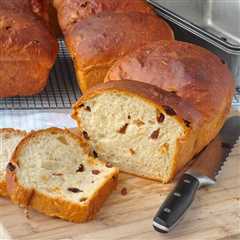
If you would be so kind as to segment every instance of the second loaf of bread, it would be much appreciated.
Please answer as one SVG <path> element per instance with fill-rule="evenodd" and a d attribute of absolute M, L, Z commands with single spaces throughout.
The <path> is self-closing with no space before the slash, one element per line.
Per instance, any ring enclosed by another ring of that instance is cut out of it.
<path fill-rule="evenodd" d="M 173 40 L 174 38 L 173 32 L 166 22 L 155 16 L 145 14 L 136 12 L 124 13 L 119 13 L 105 12 L 78 22 L 65 35 L 66 42 L 74 62 L 77 77 L 82 91 L 86 91 L 90 87 L 95 85 L 98 83 L 103 82 L 105 75 L 114 62 L 123 56 L 136 49 L 150 42 L 160 40 L 158 39 Z"/>

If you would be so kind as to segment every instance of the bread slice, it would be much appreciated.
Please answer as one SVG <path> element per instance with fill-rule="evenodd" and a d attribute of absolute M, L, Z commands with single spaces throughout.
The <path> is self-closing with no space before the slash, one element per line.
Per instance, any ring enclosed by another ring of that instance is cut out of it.
<path fill-rule="evenodd" d="M 9 194 L 7 194 L 6 181 L 6 167 L 11 158 L 12 153 L 14 152 L 15 148 L 20 141 L 20 140 L 27 134 L 23 131 L 12 129 L 0 129 L 0 195 L 5 197 Z"/>
<path fill-rule="evenodd" d="M 83 96 L 82 96 L 74 107 L 72 116 L 76 121 L 85 138 L 97 153 L 99 157 L 105 159 L 120 168 L 120 170 L 164 182 L 169 182 L 175 175 L 195 154 L 194 147 L 199 129 L 202 125 L 201 116 L 190 104 L 179 97 L 174 93 L 167 92 L 149 84 L 135 81 L 120 80 L 101 84 L 91 89 Z"/>
<path fill-rule="evenodd" d="M 88 155 L 88 146 L 77 136 L 69 131 L 56 128 L 51 128 L 30 133 L 18 145 L 8 166 L 7 177 L 7 186 L 12 201 L 23 206 L 30 206 L 35 209 L 48 215 L 57 217 L 74 222 L 84 222 L 93 218 L 107 197 L 115 187 L 117 183 L 118 170 L 111 165 L 100 161 Z"/>

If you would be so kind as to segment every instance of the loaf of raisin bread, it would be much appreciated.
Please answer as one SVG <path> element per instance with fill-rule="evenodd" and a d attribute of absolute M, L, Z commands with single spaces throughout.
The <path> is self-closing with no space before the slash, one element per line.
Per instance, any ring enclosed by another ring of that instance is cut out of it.
<path fill-rule="evenodd" d="M 15 148 L 20 141 L 27 134 L 23 131 L 12 129 L 0 129 L 0 196 L 7 196 L 6 179 L 6 169 L 7 165 L 11 158 L 12 153 L 14 152 Z"/>
<path fill-rule="evenodd" d="M 152 41 L 156 41 L 160 39 L 171 40 L 174 38 L 173 33 L 167 23 L 156 16 L 136 12 L 124 13 L 120 13 L 104 12 L 81 21 L 75 24 L 70 30 L 65 33 L 65 39 L 74 63 L 77 77 L 82 91 L 85 92 L 90 87 L 102 82 L 107 72 L 114 62 L 123 56 L 136 49 Z"/>
<path fill-rule="evenodd" d="M 23 96 L 32 95 L 38 93 L 46 86 L 49 73 L 53 64 L 54 64 L 57 50 L 57 40 L 52 36 L 42 15 L 37 14 L 38 10 L 36 5 L 37 0 L 32 1 L 28 0 L 20 1 L 14 0 L 10 1 L 4 0 L 0 0 L 0 60 L 1 64 L 0 75 L 0 97 Z"/>
<path fill-rule="evenodd" d="M 109 163 L 104 163 L 93 157 L 89 156 L 89 150 L 87 144 L 83 143 L 80 137 L 66 130 L 54 128 L 41 130 L 28 134 L 18 145 L 7 168 L 7 188 L 12 201 L 22 206 L 31 207 L 50 216 L 58 217 L 69 221 L 78 222 L 84 222 L 94 218 L 97 212 L 100 208 L 107 197 L 115 187 L 117 183 L 118 170 Z"/>
<path fill-rule="evenodd" d="M 154 42 L 138 50 L 119 60 L 111 69 L 107 75 L 106 82 L 89 90 L 79 100 L 73 108 L 73 117 L 76 121 L 85 138 L 100 157 L 114 164 L 124 171 L 165 182 L 169 182 L 184 165 L 191 160 L 193 156 L 203 149 L 216 135 L 221 128 L 231 107 L 231 101 L 234 90 L 234 81 L 228 67 L 216 56 L 206 50 L 192 44 L 170 41 Z"/>
<path fill-rule="evenodd" d="M 88 17 L 93 16 L 102 12 L 107 12 L 105 11 L 112 12 L 140 12 L 148 14 L 154 14 L 154 12 L 147 3 L 143 0 L 53 0 L 54 5 L 57 10 L 58 14 L 59 23 L 64 33 L 76 23 Z"/>

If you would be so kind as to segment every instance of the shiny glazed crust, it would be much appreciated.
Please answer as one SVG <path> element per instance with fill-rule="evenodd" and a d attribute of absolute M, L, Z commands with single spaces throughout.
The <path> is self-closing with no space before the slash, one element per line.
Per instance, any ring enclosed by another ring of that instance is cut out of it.
<path fill-rule="evenodd" d="M 0 33 L 0 59 L 1 63 L 0 78 L 0 97 L 23 96 L 32 95 L 38 93 L 46 86 L 49 72 L 55 61 L 57 49 L 57 42 L 50 33 L 46 23 L 43 19 L 43 16 L 39 17 L 40 12 L 36 4 L 36 0 L 31 2 L 34 2 L 34 7 L 30 4 L 31 1 L 26 1 L 20 2 L 16 0 L 12 1 L 0 0 L 0 20 L 1 24 Z"/>
<path fill-rule="evenodd" d="M 173 32 L 167 23 L 160 18 L 156 16 L 135 12 L 122 13 L 104 12 L 76 23 L 70 30 L 65 33 L 65 39 L 69 50 L 74 62 L 75 68 L 80 86 L 83 92 L 89 88 L 103 81 L 106 74 L 115 61 L 132 51 L 150 42 L 160 40 L 158 39 L 173 40 L 174 36 Z"/>
<path fill-rule="evenodd" d="M 118 171 L 116 168 L 112 175 L 107 178 L 103 184 L 86 202 L 77 204 L 66 200 L 61 198 L 52 198 L 39 192 L 34 189 L 30 189 L 26 188 L 19 183 L 16 175 L 16 171 L 7 170 L 7 189 L 11 199 L 15 203 L 25 207 L 31 207 L 49 216 L 53 216 L 61 218 L 69 221 L 76 222 L 85 222 L 94 218 L 97 212 L 101 207 L 103 203 L 112 191 L 116 187 L 117 183 L 118 175 Z M 11 163 L 17 168 L 18 162 L 18 157 L 21 152 L 21 150 L 31 139 L 39 134 L 58 133 L 60 129 L 54 128 L 42 130 L 36 132 L 32 132 L 25 137 L 21 142 L 16 149 L 12 157 Z M 89 152 L 87 144 L 82 141 L 81 138 L 69 131 L 70 130 L 64 129 L 65 133 L 76 139 L 83 148 L 85 148 L 86 153 Z M 93 162 L 97 160 L 92 159 Z"/>

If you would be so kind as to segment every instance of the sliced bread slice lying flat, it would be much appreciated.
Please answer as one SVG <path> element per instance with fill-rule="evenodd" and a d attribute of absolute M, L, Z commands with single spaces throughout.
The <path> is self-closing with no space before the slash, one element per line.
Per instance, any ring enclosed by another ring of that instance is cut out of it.
<path fill-rule="evenodd" d="M 58 217 L 67 220 L 75 222 L 83 222 L 92 219 L 100 208 L 104 201 L 115 187 L 117 183 L 118 170 L 111 165 L 100 161 L 88 155 L 88 146 L 77 136 L 69 131 L 56 128 L 51 128 L 30 133 L 17 147 L 8 166 L 7 177 L 7 186 L 12 201 L 20 205 L 31 207 L 50 216 Z"/>
<path fill-rule="evenodd" d="M 7 196 L 6 179 L 6 167 L 11 158 L 11 156 L 20 140 L 27 134 L 23 131 L 12 129 L 0 129 L 0 196 L 4 196 L 5 197 Z"/>
<path fill-rule="evenodd" d="M 192 158 L 195 153 L 194 147 L 198 131 L 201 125 L 201 116 L 191 105 L 175 94 L 160 89 L 149 84 L 135 81 L 120 80 L 105 83 L 92 88 L 78 101 L 73 110 L 73 117 L 76 121 L 85 138 L 97 153 L 99 157 L 105 159 L 118 167 L 123 171 L 164 182 L 169 182 L 181 168 Z"/>

